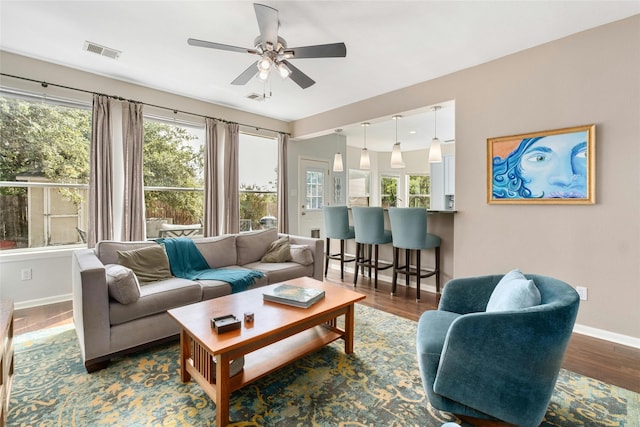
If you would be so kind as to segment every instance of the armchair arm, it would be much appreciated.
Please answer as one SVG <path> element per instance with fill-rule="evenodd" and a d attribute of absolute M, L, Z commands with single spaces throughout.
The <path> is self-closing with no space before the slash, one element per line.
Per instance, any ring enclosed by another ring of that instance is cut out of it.
<path fill-rule="evenodd" d="M 485 311 L 487 304 L 494 289 L 502 277 L 502 275 L 490 275 L 484 276 L 451 279 L 445 286 L 442 293 L 438 309 L 461 314 L 465 314 Z"/>
<path fill-rule="evenodd" d="M 538 426 L 545 414 L 571 333 L 577 312 L 577 305 L 560 306 L 549 304 L 516 311 L 469 314 L 456 319 L 452 324 L 446 337 L 433 389 L 436 393 L 505 421 L 522 426 Z"/>
<path fill-rule="evenodd" d="M 293 235 L 289 235 L 289 240 L 291 244 L 308 245 L 313 255 L 313 264 L 314 268 L 313 277 L 317 280 L 323 281 L 323 270 L 324 248 L 324 241 L 321 239 Z M 279 235 L 284 237 L 284 234 Z"/>
<path fill-rule="evenodd" d="M 104 265 L 98 258 L 93 249 L 81 249 L 72 254 L 72 283 L 73 305 L 73 316 L 82 356 L 85 361 L 109 354 L 110 340 L 109 298 Z"/>

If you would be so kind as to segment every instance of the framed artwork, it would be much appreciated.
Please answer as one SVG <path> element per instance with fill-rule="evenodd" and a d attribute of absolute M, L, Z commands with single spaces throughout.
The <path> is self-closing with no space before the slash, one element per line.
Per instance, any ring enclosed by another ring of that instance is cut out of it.
<path fill-rule="evenodd" d="M 491 204 L 595 204 L 595 124 L 582 126 L 487 139 L 487 202 Z"/>

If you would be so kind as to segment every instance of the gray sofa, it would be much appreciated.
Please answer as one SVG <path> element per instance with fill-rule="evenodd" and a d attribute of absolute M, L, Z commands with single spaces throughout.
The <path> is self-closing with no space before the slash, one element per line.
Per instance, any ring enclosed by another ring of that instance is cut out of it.
<path fill-rule="evenodd" d="M 230 294 L 232 290 L 228 283 L 216 280 L 188 280 L 175 277 L 139 286 L 139 299 L 124 305 L 110 295 L 105 265 L 116 264 L 118 260 L 118 251 L 126 251 L 159 244 L 153 241 L 126 242 L 102 241 L 93 249 L 83 249 L 74 252 L 72 259 L 73 318 L 85 367 L 90 372 L 107 367 L 111 358 L 162 343 L 177 338 L 179 331 L 177 323 L 165 312 L 169 309 Z M 305 258 L 300 264 L 300 256 L 289 262 L 265 263 L 260 260 L 275 239 L 285 236 L 272 229 L 263 231 L 192 239 L 211 268 L 253 269 L 264 273 L 264 277 L 256 280 L 252 288 L 304 276 L 322 280 L 322 265 L 324 246 L 322 240 L 290 235 L 289 242 L 293 247 L 304 250 Z"/>

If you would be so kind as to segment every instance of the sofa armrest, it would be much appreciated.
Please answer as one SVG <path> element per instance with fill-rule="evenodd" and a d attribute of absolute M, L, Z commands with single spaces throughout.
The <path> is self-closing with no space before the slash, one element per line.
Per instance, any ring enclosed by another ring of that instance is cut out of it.
<path fill-rule="evenodd" d="M 324 241 L 321 239 L 293 235 L 289 235 L 289 241 L 291 244 L 308 245 L 313 255 L 313 264 L 314 268 L 313 273 L 313 278 L 320 281 L 323 281 L 323 270 L 324 248 Z M 287 234 L 280 234 L 280 236 L 284 236 Z"/>
<path fill-rule="evenodd" d="M 72 254 L 72 284 L 73 306 L 73 317 L 82 355 L 84 361 L 98 358 L 110 353 L 110 335 L 109 298 L 105 267 L 92 249 L 81 249 Z"/>

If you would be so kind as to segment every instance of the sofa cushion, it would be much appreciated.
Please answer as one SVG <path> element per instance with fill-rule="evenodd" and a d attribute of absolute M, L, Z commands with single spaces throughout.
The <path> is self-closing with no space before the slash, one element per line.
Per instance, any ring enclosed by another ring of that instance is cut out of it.
<path fill-rule="evenodd" d="M 269 246 L 265 254 L 261 257 L 261 262 L 273 263 L 277 263 L 284 262 L 291 260 L 291 256 L 289 240 L 289 236 L 284 236 L 272 242 Z"/>
<path fill-rule="evenodd" d="M 165 312 L 169 309 L 201 301 L 202 291 L 200 284 L 189 280 L 178 278 L 170 278 L 172 279 L 163 280 L 140 287 L 140 299 L 130 304 L 124 305 L 112 300 L 109 306 L 111 325 L 115 325 L 152 315 Z"/>
<path fill-rule="evenodd" d="M 313 254 L 310 247 L 308 245 L 290 244 L 290 253 L 292 261 L 306 266 L 312 264 L 314 259 L 313 258 Z"/>
<path fill-rule="evenodd" d="M 259 261 L 266 252 L 270 244 L 278 238 L 277 230 L 275 228 L 253 232 L 242 233 L 236 236 L 237 260 L 237 265 L 244 265 L 252 262 Z"/>
<path fill-rule="evenodd" d="M 163 245 L 156 245 L 125 251 L 117 251 L 118 255 L 118 264 L 123 265 L 133 270 L 140 284 L 143 285 L 172 277 L 168 258 Z"/>
<path fill-rule="evenodd" d="M 258 262 L 247 264 L 243 267 L 249 268 L 263 272 L 267 278 L 269 284 L 281 282 L 299 277 L 308 276 L 313 276 L 313 265 L 306 266 L 290 261 L 289 262 L 279 263 L 266 263 Z"/>
<path fill-rule="evenodd" d="M 541 301 L 541 296 L 539 291 L 532 280 L 528 280 L 517 268 L 506 274 L 499 282 L 494 289 L 490 297 L 486 310 L 488 312 L 515 310 L 539 305 Z"/>
<path fill-rule="evenodd" d="M 237 264 L 236 241 L 236 235 L 224 235 L 220 236 L 194 239 L 194 242 L 206 261 L 210 268 L 218 268 Z"/>
<path fill-rule="evenodd" d="M 140 290 L 137 278 L 132 270 L 124 266 L 116 264 L 107 264 L 105 267 L 109 295 L 122 304 L 129 304 L 138 300 L 140 296 Z"/>

